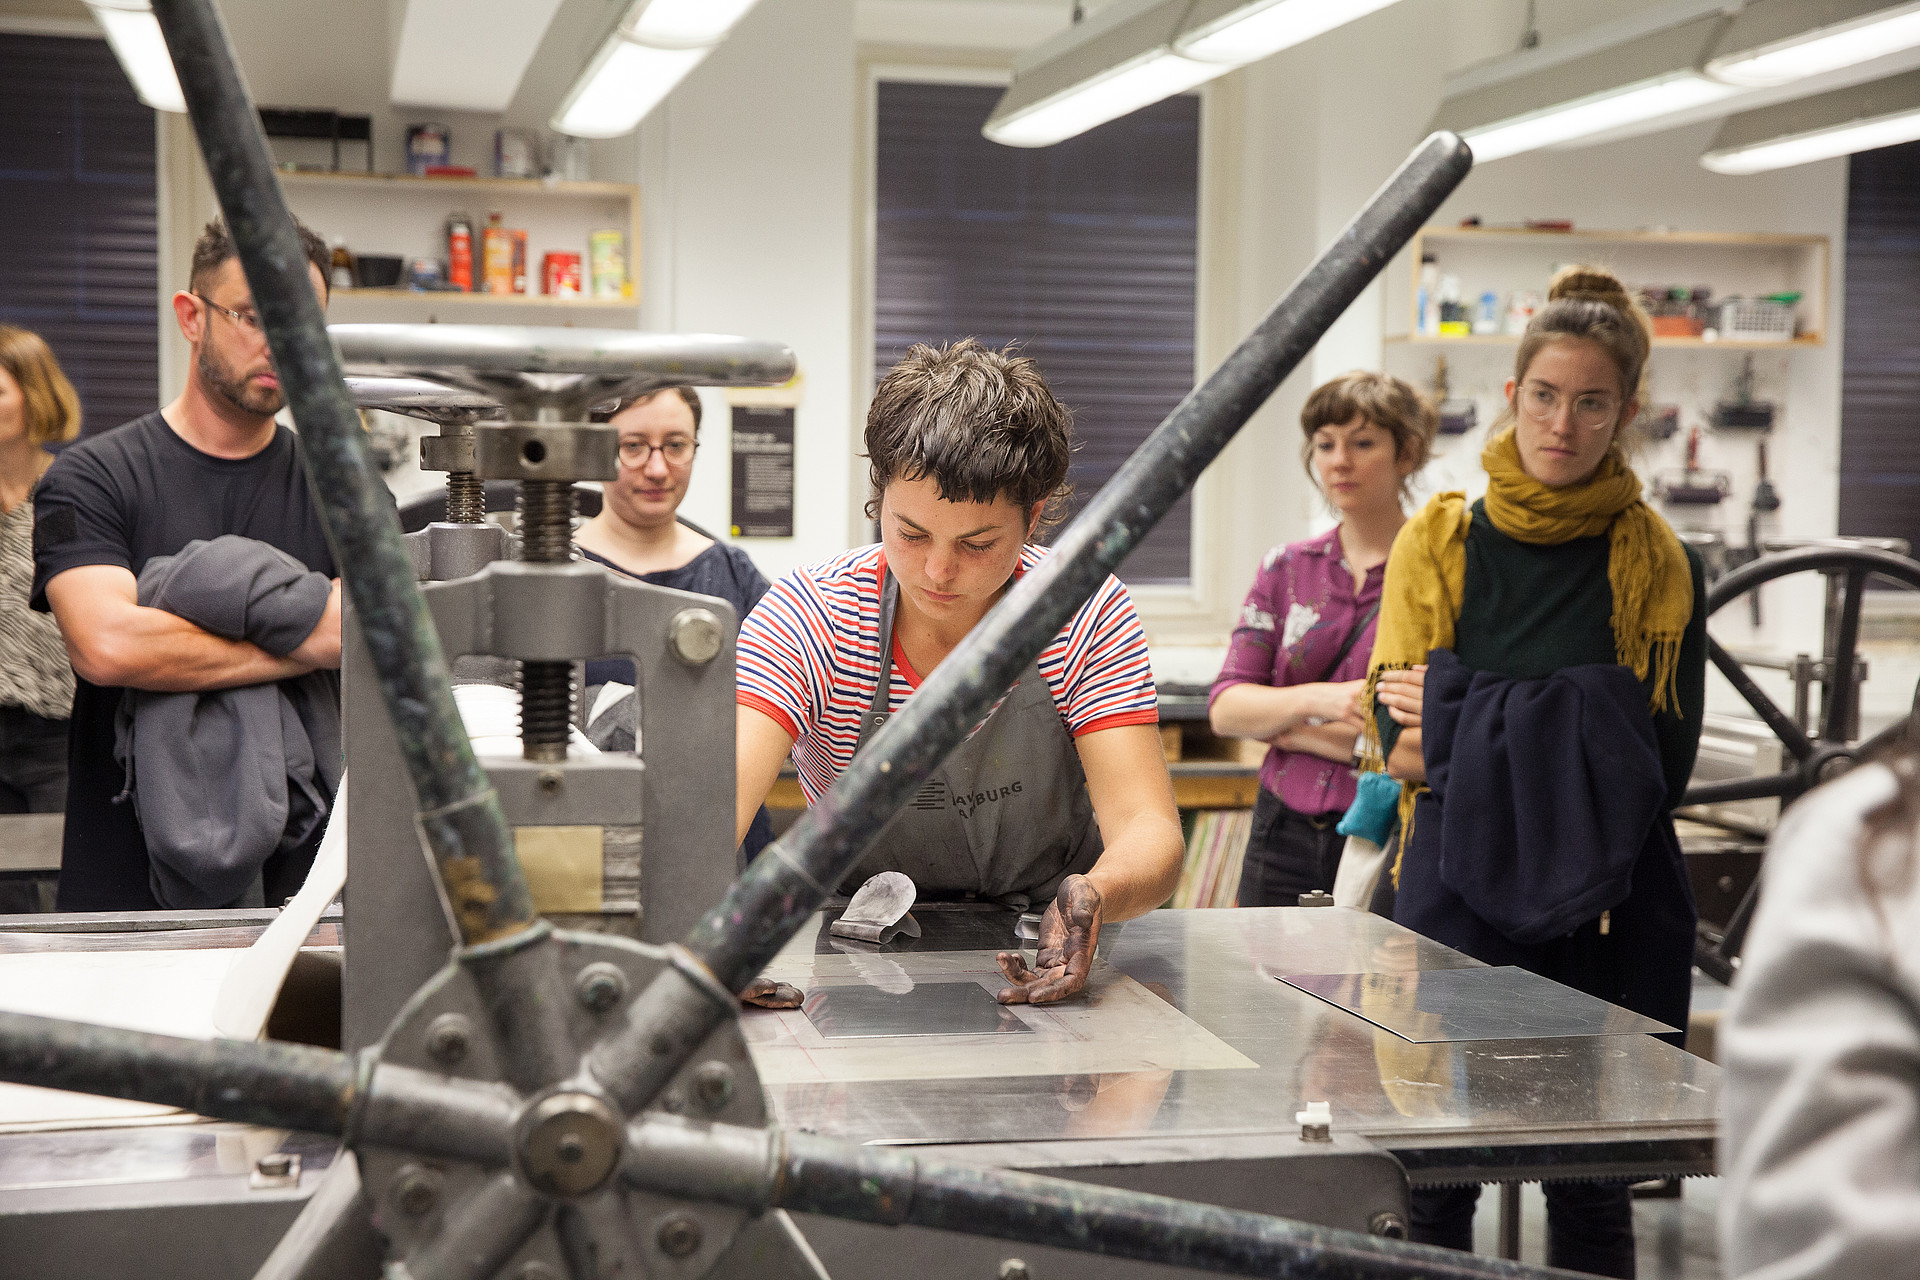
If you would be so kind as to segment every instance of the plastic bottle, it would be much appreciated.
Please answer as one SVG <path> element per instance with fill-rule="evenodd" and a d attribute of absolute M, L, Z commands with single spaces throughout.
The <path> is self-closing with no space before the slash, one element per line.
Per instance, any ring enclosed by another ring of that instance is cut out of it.
<path fill-rule="evenodd" d="M 1498 300 L 1495 291 L 1487 290 L 1480 297 L 1478 313 L 1473 325 L 1473 332 L 1477 335 L 1491 335 L 1498 334 L 1500 327 Z"/>
<path fill-rule="evenodd" d="M 1427 251 L 1422 257 L 1418 298 L 1419 333 L 1424 336 L 1433 336 L 1439 333 L 1439 303 L 1438 296 L 1439 274 L 1436 255 Z"/>

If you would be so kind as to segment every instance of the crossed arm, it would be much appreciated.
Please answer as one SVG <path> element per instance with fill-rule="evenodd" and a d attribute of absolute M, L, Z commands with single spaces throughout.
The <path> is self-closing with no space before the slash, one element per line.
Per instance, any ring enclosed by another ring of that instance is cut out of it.
<path fill-rule="evenodd" d="M 1354 706 L 1364 681 L 1355 681 L 1278 686 L 1249 682 L 1228 686 L 1214 700 L 1209 714 L 1210 726 L 1216 735 L 1255 739 L 1288 751 L 1300 752 L 1343 763 L 1350 759 L 1363 722 Z"/>
<path fill-rule="evenodd" d="M 321 621 L 301 645 L 285 657 L 275 657 L 252 643 L 221 638 L 163 610 L 139 606 L 137 580 L 127 568 L 114 565 L 88 565 L 65 570 L 47 582 L 46 593 L 76 672 L 92 684 L 164 692 L 209 691 L 274 681 L 340 665 L 341 583 L 336 579 Z"/>

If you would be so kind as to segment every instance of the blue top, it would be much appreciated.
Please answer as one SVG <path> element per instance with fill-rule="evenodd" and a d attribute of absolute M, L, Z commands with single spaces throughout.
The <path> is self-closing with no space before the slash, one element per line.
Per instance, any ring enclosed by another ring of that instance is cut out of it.
<path fill-rule="evenodd" d="M 742 621 L 770 586 L 745 551 L 714 539 L 712 544 L 680 568 L 636 575 L 613 561 L 582 548 L 581 553 L 585 560 L 653 585 L 717 597 L 731 603 Z M 622 658 L 601 658 L 587 663 L 585 683 L 588 687 L 613 681 L 630 684 L 634 681 L 630 662 Z M 679 523 L 711 539 L 710 534 L 682 518 Z"/>

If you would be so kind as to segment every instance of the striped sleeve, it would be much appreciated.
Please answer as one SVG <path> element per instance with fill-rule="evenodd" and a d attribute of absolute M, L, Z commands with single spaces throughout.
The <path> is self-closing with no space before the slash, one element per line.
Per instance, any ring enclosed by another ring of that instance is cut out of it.
<path fill-rule="evenodd" d="M 817 722 L 830 682 L 823 639 L 830 631 L 829 618 L 806 570 L 800 570 L 771 585 L 742 624 L 737 643 L 736 701 L 770 716 L 796 740 L 806 736 L 807 727 Z"/>
<path fill-rule="evenodd" d="M 1121 726 L 1158 723 L 1157 698 L 1144 630 L 1124 585 L 1110 576 L 1042 655 L 1039 666 L 1049 682 L 1067 728 L 1074 737 Z"/>

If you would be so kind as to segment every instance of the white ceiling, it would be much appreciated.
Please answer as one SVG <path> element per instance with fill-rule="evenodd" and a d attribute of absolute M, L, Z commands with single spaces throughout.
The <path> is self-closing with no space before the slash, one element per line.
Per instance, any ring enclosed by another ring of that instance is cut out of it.
<path fill-rule="evenodd" d="M 511 101 L 562 0 L 522 0 L 478 6 L 469 0 L 388 0 L 392 59 L 390 99 L 393 105 L 503 113 Z"/>

